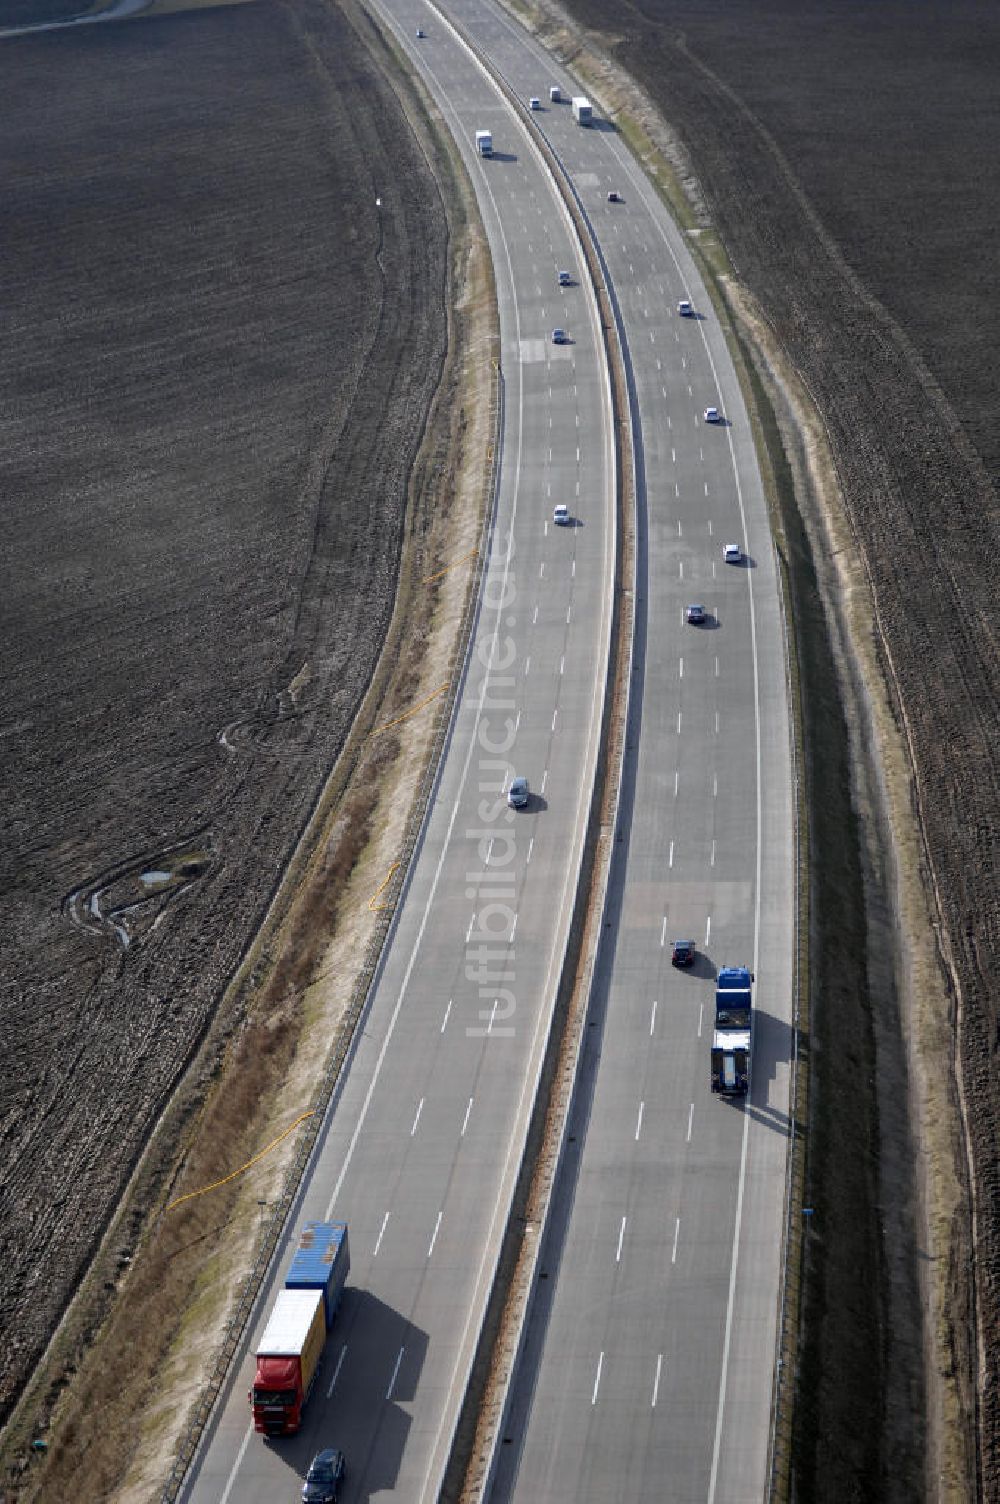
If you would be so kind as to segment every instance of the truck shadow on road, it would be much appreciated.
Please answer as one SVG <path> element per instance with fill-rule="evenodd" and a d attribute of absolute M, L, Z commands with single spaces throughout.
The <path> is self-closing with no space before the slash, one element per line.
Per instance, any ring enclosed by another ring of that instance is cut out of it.
<path fill-rule="evenodd" d="M 355 1504 L 396 1489 L 401 1461 L 411 1430 L 411 1417 L 401 1408 L 414 1400 L 427 1354 L 428 1336 L 404 1315 L 368 1291 L 348 1286 L 324 1355 L 323 1364 L 305 1412 L 303 1426 L 297 1436 L 265 1442 L 275 1458 L 286 1465 L 288 1476 L 282 1483 L 277 1477 L 270 1498 L 296 1500 L 312 1459 L 324 1448 L 338 1447 L 345 1453 L 346 1473 L 339 1504 Z"/>

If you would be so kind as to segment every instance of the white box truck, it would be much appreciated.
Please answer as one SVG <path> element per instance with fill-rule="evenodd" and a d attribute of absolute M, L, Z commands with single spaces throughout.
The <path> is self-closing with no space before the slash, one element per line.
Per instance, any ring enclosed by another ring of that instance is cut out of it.
<path fill-rule="evenodd" d="M 476 149 L 480 156 L 485 157 L 491 157 L 493 148 L 492 135 L 489 130 L 480 129 L 476 131 L 475 135 Z"/>
<path fill-rule="evenodd" d="M 572 110 L 574 118 L 579 125 L 589 125 L 592 121 L 592 104 L 585 96 L 577 96 L 572 98 Z"/>

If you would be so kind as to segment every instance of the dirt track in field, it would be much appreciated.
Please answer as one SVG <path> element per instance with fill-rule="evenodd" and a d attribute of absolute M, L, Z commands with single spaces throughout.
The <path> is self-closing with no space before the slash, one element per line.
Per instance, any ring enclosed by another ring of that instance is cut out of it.
<path fill-rule="evenodd" d="M 1000 187 L 995 85 L 1000 54 L 1000 17 L 977 4 L 853 5 L 735 3 L 724 7 L 669 0 L 613 6 L 570 0 L 568 7 L 648 91 L 675 133 L 730 260 L 761 306 L 776 343 L 803 378 L 825 419 L 849 526 L 875 604 L 862 647 L 876 654 L 891 691 L 876 711 L 893 719 L 912 762 L 927 906 L 940 926 L 938 972 L 912 975 L 902 1000 L 904 1034 L 923 1026 L 914 1112 L 937 1134 L 935 1167 L 957 1207 L 948 1226 L 931 1200 L 932 1247 L 913 1246 L 920 1186 L 906 1165 L 907 1115 L 873 1089 L 902 1063 L 896 982 L 906 972 L 886 954 L 892 916 L 857 909 L 864 863 L 846 828 L 813 831 L 821 904 L 814 912 L 813 989 L 826 1014 L 819 1021 L 811 1193 L 826 1207 L 809 1252 L 803 1406 L 794 1466 L 803 1498 L 912 1497 L 923 1488 L 970 1489 L 978 1467 L 984 1497 L 1000 1494 L 1000 1402 L 994 1334 L 1000 1321 L 1000 1084 L 993 1064 L 998 1021 L 1000 802 L 1000 641 L 992 560 L 1000 543 L 1000 504 L 997 493 L 1000 307 L 993 227 Z M 928 1472 L 920 1386 L 901 1395 L 897 1362 L 914 1362 L 911 1291 L 928 1280 L 945 1307 L 941 1345 L 927 1356 L 959 1398 L 950 1425 L 948 1483 Z M 849 823 L 858 792 L 848 765 L 823 746 L 811 759 L 813 803 L 839 801 Z M 961 1143 L 941 1125 L 956 1112 L 952 1053 L 955 1040 L 973 1163 L 972 1197 Z M 977 1457 L 975 1322 L 988 1340 Z M 905 1178 L 890 1177 L 878 1145 L 895 1132 Z M 812 686 L 821 727 L 842 717 L 817 677 Z M 859 968 L 866 927 L 875 950 Z M 933 998 L 951 995 L 935 1019 Z"/>
<path fill-rule="evenodd" d="M 204 1032 L 217 999 L 260 919 L 363 696 L 392 611 L 407 479 L 444 358 L 446 228 L 434 179 L 396 104 L 338 11 L 315 0 L 293 6 L 265 3 L 27 38 L 0 46 L 0 83 L 5 99 L 6 330 L 0 356 L 4 552 L 1 631 L 6 826 L 0 864 L 5 903 L 0 1007 L 6 1059 L 0 1121 L 0 1316 L 6 1336 L 0 1414 L 6 1414 L 75 1286 L 153 1123 Z"/>

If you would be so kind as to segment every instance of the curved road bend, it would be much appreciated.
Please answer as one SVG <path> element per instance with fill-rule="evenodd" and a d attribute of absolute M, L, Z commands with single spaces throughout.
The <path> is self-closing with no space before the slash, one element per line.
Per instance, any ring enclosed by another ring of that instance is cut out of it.
<path fill-rule="evenodd" d="M 593 1001 L 567 1156 L 542 1262 L 547 1278 L 541 1281 L 491 1497 L 493 1501 L 758 1501 L 765 1497 L 787 1162 L 794 922 L 794 817 L 784 643 L 775 558 L 749 424 L 727 348 L 683 239 L 613 130 L 576 127 L 568 104 L 548 106 L 549 84 L 573 85 L 511 19 L 486 0 L 456 0 L 445 5 L 521 97 L 544 102 L 535 119 L 567 167 L 598 234 L 625 325 L 640 422 L 639 583 L 632 720 L 609 931 Z M 743 961 L 756 971 L 757 1024 L 752 1093 L 746 1108 L 714 1099 L 707 1083 L 714 971 Z M 670 967 L 672 937 L 695 938 L 700 958 L 692 974 Z M 685 626 L 683 608 L 697 600 L 712 613 L 707 629 Z M 722 544 L 737 541 L 748 554 L 744 568 L 723 564 Z M 720 407 L 727 425 L 709 428 L 701 414 L 709 404 Z M 674 310 L 685 296 L 704 317 L 682 320 Z"/>
<path fill-rule="evenodd" d="M 560 971 L 592 784 L 607 659 L 614 551 L 613 465 L 608 388 L 594 306 L 565 213 L 522 125 L 442 23 L 419 45 L 407 18 L 404 34 L 459 144 L 477 190 L 492 251 L 500 306 L 505 415 L 496 519 L 476 637 L 429 816 L 386 955 L 298 1207 L 232 1375 L 181 1495 L 194 1504 L 268 1504 L 297 1499 L 309 1458 L 323 1446 L 343 1446 L 349 1471 L 343 1499 L 432 1500 L 440 1484 L 496 1259 Z M 287 1265 L 290 1239 L 303 1219 L 346 1218 L 352 1245 L 351 1279 L 300 1434 L 275 1445 L 250 1432 L 247 1402 L 253 1349 Z M 530 809 L 509 820 L 502 793 L 513 773 L 527 775 L 534 793 Z M 493 129 L 496 159 L 476 158 L 473 133 Z M 565 501 L 579 526 L 553 528 L 551 507 Z M 557 348 L 549 337 L 555 325 L 568 329 L 574 342 Z M 557 269 L 571 269 L 576 285 L 559 289 Z"/>

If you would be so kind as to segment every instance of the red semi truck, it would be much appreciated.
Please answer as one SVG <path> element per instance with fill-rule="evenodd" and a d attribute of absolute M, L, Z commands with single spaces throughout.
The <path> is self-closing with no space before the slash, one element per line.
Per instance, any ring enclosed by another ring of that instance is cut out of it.
<path fill-rule="evenodd" d="M 350 1267 L 348 1236 L 346 1223 L 306 1223 L 283 1288 L 278 1295 L 256 1353 L 256 1371 L 250 1397 L 255 1430 L 273 1436 L 293 1434 L 300 1429 L 303 1412 L 322 1357 L 328 1330 L 332 1327 Z"/>
<path fill-rule="evenodd" d="M 274 1436 L 296 1433 L 301 1425 L 302 1411 L 312 1387 L 326 1341 L 326 1325 L 323 1294 L 320 1290 L 282 1289 L 279 1294 L 256 1353 L 256 1368 L 251 1398 L 255 1431 Z"/>

